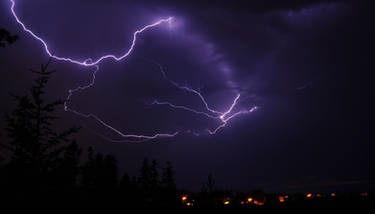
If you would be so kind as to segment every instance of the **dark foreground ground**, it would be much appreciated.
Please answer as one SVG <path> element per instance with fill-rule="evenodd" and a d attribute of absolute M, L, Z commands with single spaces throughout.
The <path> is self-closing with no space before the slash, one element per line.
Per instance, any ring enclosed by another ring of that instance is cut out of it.
<path fill-rule="evenodd" d="M 182 191 L 175 192 L 173 196 L 167 193 L 162 194 L 158 193 L 153 195 L 152 191 L 149 195 L 125 192 L 119 189 L 114 191 L 102 190 L 68 190 L 56 192 L 52 190 L 43 192 L 15 193 L 8 192 L 2 200 L 3 204 L 19 204 L 17 205 L 31 204 L 35 207 L 42 207 L 46 205 L 56 205 L 62 207 L 78 206 L 94 208 L 96 207 L 127 208 L 186 208 L 190 209 L 199 208 L 240 208 L 254 211 L 271 210 L 297 210 L 302 211 L 331 209 L 336 210 L 350 209 L 367 211 L 374 210 L 375 204 L 374 194 L 366 192 L 358 193 L 331 193 L 323 194 L 315 193 L 293 194 L 265 194 L 261 191 L 256 191 L 248 193 L 214 192 L 187 193 Z"/>

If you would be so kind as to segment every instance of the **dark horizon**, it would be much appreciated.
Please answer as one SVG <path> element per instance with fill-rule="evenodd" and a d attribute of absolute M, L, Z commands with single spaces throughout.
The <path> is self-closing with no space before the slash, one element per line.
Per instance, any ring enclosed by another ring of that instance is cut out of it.
<path fill-rule="evenodd" d="M 121 62 L 111 59 L 103 60 L 97 73 L 95 85 L 87 90 L 76 92 L 69 101 L 69 108 L 88 114 L 93 113 L 124 133 L 149 135 L 180 132 L 176 137 L 159 138 L 139 143 L 111 142 L 100 136 L 118 140 L 126 139 L 92 118 L 85 118 L 66 111 L 61 106 L 55 110 L 60 119 L 53 125 L 58 131 L 75 125 L 83 128 L 73 137 L 82 148 L 93 147 L 95 151 L 116 157 L 120 171 L 137 177 L 144 157 L 164 163 L 169 160 L 175 169 L 177 188 L 197 192 L 212 172 L 218 187 L 225 190 L 246 191 L 261 189 L 267 192 L 363 192 L 375 190 L 375 162 L 373 138 L 373 117 L 370 112 L 373 101 L 371 95 L 372 49 L 372 8 L 367 6 L 364 1 L 334 1 L 330 0 L 312 1 L 277 0 L 222 2 L 202 1 L 176 2 L 167 0 L 134 2 L 117 0 L 105 1 L 39 1 L 28 2 L 16 0 L 15 10 L 24 23 L 47 42 L 54 55 L 67 56 L 83 61 L 88 58 L 95 60 L 106 54 L 113 53 L 119 56 L 129 49 L 134 31 L 159 20 L 173 17 L 173 21 L 161 24 L 138 35 L 133 52 Z M 21 28 L 10 11 L 11 0 L 0 2 L 0 26 L 19 38 L 13 43 L 0 48 L 0 67 L 3 73 L 0 83 L 0 111 L 3 115 L 12 112 L 16 105 L 8 93 L 26 95 L 36 77 L 28 69 L 37 69 L 49 59 L 41 43 Z M 95 67 L 88 67 L 52 59 L 49 68 L 56 71 L 47 87 L 46 100 L 66 99 L 69 90 L 89 83 Z M 239 93 L 239 101 L 231 113 L 255 109 L 232 119 L 214 134 L 208 133 L 222 124 L 219 120 L 167 105 L 155 105 L 154 100 L 166 101 L 207 113 L 207 109 L 196 94 L 180 89 L 185 86 L 202 93 L 211 108 L 224 113 Z M 5 120 L 0 120 L 0 142 L 8 142 Z"/>

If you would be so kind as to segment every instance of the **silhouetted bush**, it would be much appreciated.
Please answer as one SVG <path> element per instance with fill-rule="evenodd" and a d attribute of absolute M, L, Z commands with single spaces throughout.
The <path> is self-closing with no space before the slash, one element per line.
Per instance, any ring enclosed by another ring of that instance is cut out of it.
<path fill-rule="evenodd" d="M 6 47 L 6 44 L 11 44 L 15 42 L 19 37 L 16 35 L 12 35 L 5 29 L 1 28 L 0 31 L 0 47 Z"/>

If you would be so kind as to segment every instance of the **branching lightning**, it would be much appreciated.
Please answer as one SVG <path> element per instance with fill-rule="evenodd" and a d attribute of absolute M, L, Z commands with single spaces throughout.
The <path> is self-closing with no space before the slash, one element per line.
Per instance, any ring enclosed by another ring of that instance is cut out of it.
<path fill-rule="evenodd" d="M 27 32 L 31 35 L 36 39 L 40 41 L 44 47 L 45 51 L 48 55 L 50 57 L 60 61 L 65 61 L 73 63 L 78 65 L 85 66 L 93 66 L 97 65 L 102 61 L 105 59 L 113 59 L 117 61 L 120 61 L 130 55 L 134 48 L 135 47 L 138 34 L 139 34 L 149 29 L 164 23 L 171 23 L 173 19 L 173 17 L 165 18 L 167 19 L 162 19 L 152 24 L 147 25 L 140 29 L 134 32 L 133 35 L 132 45 L 130 47 L 127 52 L 120 56 L 116 56 L 112 54 L 106 55 L 105 55 L 94 61 L 90 58 L 83 61 L 81 61 L 67 57 L 61 57 L 51 54 L 51 52 L 47 44 L 42 38 L 38 36 L 25 26 L 26 25 L 22 22 L 20 20 L 16 14 L 15 9 L 15 0 L 10 0 L 11 4 L 11 11 L 14 17 L 18 23 L 22 26 L 23 30 Z"/>
<path fill-rule="evenodd" d="M 246 114 L 254 111 L 259 107 L 255 106 L 248 110 L 244 110 L 240 111 L 234 113 L 232 112 L 234 108 L 238 103 L 241 94 L 237 94 L 231 105 L 227 111 L 223 112 L 211 109 L 208 104 L 208 103 L 204 97 L 200 92 L 196 90 L 186 86 L 182 86 L 168 78 L 161 64 L 154 61 L 150 61 L 155 64 L 159 67 L 159 68 L 165 80 L 166 80 L 171 84 L 177 88 L 194 94 L 199 97 L 201 101 L 204 105 L 207 112 L 200 111 L 195 109 L 180 105 L 176 105 L 170 102 L 154 100 L 152 104 L 161 105 L 166 105 L 172 108 L 176 109 L 180 109 L 191 112 L 197 114 L 205 116 L 211 119 L 220 120 L 221 124 L 213 130 L 206 129 L 207 132 L 212 135 L 217 133 L 220 129 L 225 127 L 230 120 L 242 114 Z M 198 133 L 194 133 L 194 135 L 201 135 Z"/>
<path fill-rule="evenodd" d="M 137 36 L 147 30 L 165 23 L 170 23 L 173 21 L 173 17 L 166 18 L 145 26 L 134 32 L 131 46 L 125 53 L 119 56 L 112 54 L 102 56 L 94 61 L 90 58 L 82 61 L 68 57 L 59 56 L 52 54 L 46 42 L 31 30 L 25 26 L 25 24 L 20 20 L 15 11 L 15 0 L 10 0 L 11 4 L 11 11 L 16 21 L 23 29 L 26 32 L 41 43 L 47 55 L 59 61 L 64 61 L 87 67 L 93 67 L 94 69 L 90 83 L 86 85 L 77 87 L 73 89 L 68 90 L 68 95 L 64 104 L 64 110 L 86 118 L 92 118 L 105 127 L 117 134 L 125 140 L 117 140 L 111 139 L 101 134 L 97 134 L 107 140 L 113 142 L 141 142 L 162 137 L 173 137 L 182 132 L 178 131 L 170 133 L 157 133 L 153 135 L 135 134 L 127 134 L 115 128 L 96 115 L 91 113 L 82 113 L 76 110 L 69 108 L 68 103 L 75 92 L 85 90 L 95 85 L 96 74 L 99 70 L 99 64 L 106 59 L 112 59 L 116 61 L 121 61 L 131 54 L 136 44 Z M 158 65 L 165 80 L 167 81 L 179 90 L 183 90 L 193 94 L 199 98 L 205 108 L 205 111 L 201 111 L 185 106 L 173 104 L 171 102 L 154 100 L 153 105 L 165 105 L 174 109 L 179 109 L 203 116 L 207 118 L 219 121 L 221 124 L 214 129 L 206 129 L 207 132 L 212 135 L 217 133 L 220 129 L 225 127 L 230 120 L 240 115 L 250 113 L 256 110 L 256 106 L 248 110 L 244 110 L 233 113 L 232 111 L 238 103 L 240 98 L 240 94 L 237 95 L 228 109 L 224 112 L 219 111 L 211 108 L 202 93 L 192 88 L 185 86 L 183 86 L 167 78 L 167 76 L 162 67 L 159 63 L 153 62 L 154 64 Z M 184 133 L 190 133 L 196 136 L 202 134 L 188 130 Z"/>

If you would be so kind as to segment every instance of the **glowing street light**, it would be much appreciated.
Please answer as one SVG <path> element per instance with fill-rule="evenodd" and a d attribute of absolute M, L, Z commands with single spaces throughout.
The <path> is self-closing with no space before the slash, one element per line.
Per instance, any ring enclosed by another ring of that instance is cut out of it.
<path fill-rule="evenodd" d="M 247 200 L 248 203 L 252 203 L 253 202 L 253 198 L 249 197 Z"/>

